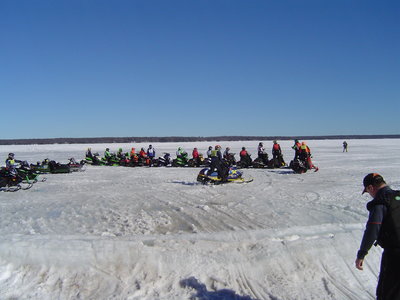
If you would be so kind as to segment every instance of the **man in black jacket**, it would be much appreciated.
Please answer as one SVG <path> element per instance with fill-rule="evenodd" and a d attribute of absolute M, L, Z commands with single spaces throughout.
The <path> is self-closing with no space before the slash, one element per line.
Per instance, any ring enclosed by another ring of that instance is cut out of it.
<path fill-rule="evenodd" d="M 378 300 L 385 300 L 400 299 L 400 286 L 399 282 L 400 274 L 400 192 L 392 190 L 386 183 L 381 175 L 375 173 L 371 173 L 364 177 L 363 183 L 364 187 L 363 193 L 367 192 L 374 199 L 367 204 L 369 216 L 366 227 L 355 264 L 357 269 L 363 270 L 363 265 L 364 259 L 373 244 L 381 246 L 384 250 L 382 255 L 381 266 L 376 294 Z"/>

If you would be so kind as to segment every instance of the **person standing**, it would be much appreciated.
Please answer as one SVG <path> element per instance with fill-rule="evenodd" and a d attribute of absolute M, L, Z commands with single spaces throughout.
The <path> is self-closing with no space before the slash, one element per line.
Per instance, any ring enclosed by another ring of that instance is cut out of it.
<path fill-rule="evenodd" d="M 275 159 L 279 159 L 282 155 L 281 148 L 279 144 L 278 144 L 276 140 L 274 140 L 273 143 L 272 152 L 274 161 Z"/>
<path fill-rule="evenodd" d="M 301 150 L 301 144 L 298 139 L 295 139 L 294 142 L 294 146 L 293 144 L 292 148 L 295 152 L 294 160 L 299 159 L 299 155 Z"/>
<path fill-rule="evenodd" d="M 221 152 L 221 147 L 220 145 L 216 145 L 214 149 L 214 150 L 211 151 L 211 161 L 210 166 L 211 174 L 216 168 L 219 178 L 220 176 L 221 182 L 227 182 L 228 170 L 228 169 L 225 165 L 222 159 L 223 159 Z"/>
<path fill-rule="evenodd" d="M 377 300 L 389 300 L 400 299 L 400 204 L 400 191 L 392 190 L 386 183 L 382 176 L 376 173 L 370 173 L 364 177 L 363 182 L 364 189 L 362 194 L 367 193 L 374 199 L 367 203 L 367 209 L 369 212 L 369 216 L 355 263 L 357 269 L 362 270 L 365 257 L 373 244 L 381 246 L 384 250 L 382 254 L 380 272 L 376 292 Z"/>
<path fill-rule="evenodd" d="M 147 155 L 150 160 L 153 161 L 155 158 L 156 153 L 155 150 L 152 145 L 149 145 L 148 149 L 147 150 Z"/>
<path fill-rule="evenodd" d="M 345 140 L 343 143 L 343 152 L 348 152 L 348 144 Z"/>
<path fill-rule="evenodd" d="M 257 149 L 258 157 L 263 163 L 263 164 L 268 165 L 268 156 L 267 152 L 266 152 L 262 142 L 260 142 Z"/>

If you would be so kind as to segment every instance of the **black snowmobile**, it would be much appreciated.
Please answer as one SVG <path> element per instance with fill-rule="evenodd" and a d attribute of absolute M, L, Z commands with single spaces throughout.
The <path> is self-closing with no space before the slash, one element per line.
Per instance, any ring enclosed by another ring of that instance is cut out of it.
<path fill-rule="evenodd" d="M 262 153 L 264 154 L 259 154 L 259 155 L 252 163 L 253 168 L 268 168 L 269 166 L 268 154 L 266 153 Z"/>
<path fill-rule="evenodd" d="M 295 173 L 299 174 L 306 173 L 308 169 L 306 163 L 298 158 L 297 158 L 293 160 L 292 160 L 289 165 L 289 169 L 290 167 Z"/>
<path fill-rule="evenodd" d="M 231 166 L 236 166 L 237 163 L 235 157 L 235 153 L 230 153 L 226 156 L 224 156 L 223 160 L 226 165 Z"/>
<path fill-rule="evenodd" d="M 33 186 L 33 182 L 26 182 L 25 178 L 21 177 L 18 173 L 12 173 L 8 170 L 6 168 L 2 167 L 0 170 L 0 191 L 10 192 L 14 192 L 20 190 L 25 190 L 29 189 Z"/>
<path fill-rule="evenodd" d="M 252 166 L 252 161 L 251 156 L 252 155 L 248 154 L 245 156 L 241 156 L 240 160 L 237 163 L 237 167 L 240 168 L 248 168 Z"/>
<path fill-rule="evenodd" d="M 65 173 L 69 173 L 71 172 L 71 168 L 69 164 L 62 164 L 57 162 L 53 160 L 52 159 L 49 163 L 49 165 L 50 173 L 55 174 Z"/>
<path fill-rule="evenodd" d="M 282 154 L 277 155 L 277 156 L 270 160 L 268 168 L 281 168 L 287 166 L 283 158 Z"/>

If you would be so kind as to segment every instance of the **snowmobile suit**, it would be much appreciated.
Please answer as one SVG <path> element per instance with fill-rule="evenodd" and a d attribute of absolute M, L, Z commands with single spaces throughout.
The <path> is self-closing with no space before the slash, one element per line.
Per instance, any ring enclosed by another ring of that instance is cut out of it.
<path fill-rule="evenodd" d="M 394 191 L 389 186 L 385 186 L 378 191 L 374 199 L 367 204 L 367 208 L 369 212 L 369 217 L 361 244 L 360 249 L 357 254 L 357 258 L 363 259 L 368 252 L 374 242 L 376 241 L 375 245 L 380 245 L 384 250 L 381 261 L 381 267 L 376 294 L 378 300 L 383 300 L 400 299 L 400 286 L 397 279 L 400 278 L 400 191 Z"/>
<path fill-rule="evenodd" d="M 6 168 L 10 173 L 13 177 L 14 176 L 17 174 L 16 165 L 15 165 L 17 161 L 14 159 L 12 159 L 8 158 L 8 160 L 7 158 L 5 162 L 6 164 Z"/>
<path fill-rule="evenodd" d="M 150 148 L 150 146 L 147 150 L 147 154 L 149 158 L 153 159 L 155 156 L 155 150 L 154 148 Z"/>
<path fill-rule="evenodd" d="M 280 145 L 276 143 L 274 143 L 272 148 L 273 160 L 278 159 L 282 156 L 281 151 Z"/>
<path fill-rule="evenodd" d="M 222 182 L 226 182 L 227 173 L 227 169 L 224 164 L 222 160 L 222 155 L 220 151 L 218 150 L 212 150 L 211 153 L 211 161 L 210 166 L 211 172 L 215 169 L 217 170 L 218 174 L 218 175 L 221 179 Z"/>
<path fill-rule="evenodd" d="M 139 153 L 139 156 L 143 158 L 147 158 L 147 155 L 145 151 L 144 150 L 143 148 Z"/>
<path fill-rule="evenodd" d="M 192 157 L 195 159 L 198 159 L 199 158 L 199 154 L 197 149 L 196 151 L 195 148 L 192 153 Z"/>
<path fill-rule="evenodd" d="M 300 142 L 296 142 L 292 147 L 292 149 L 296 150 L 295 151 L 295 155 L 294 160 L 298 159 L 300 154 L 301 148 L 301 144 Z"/>
<path fill-rule="evenodd" d="M 201 162 L 199 153 L 198 152 L 197 148 L 194 148 L 192 152 L 192 156 L 196 166 L 199 166 Z"/>

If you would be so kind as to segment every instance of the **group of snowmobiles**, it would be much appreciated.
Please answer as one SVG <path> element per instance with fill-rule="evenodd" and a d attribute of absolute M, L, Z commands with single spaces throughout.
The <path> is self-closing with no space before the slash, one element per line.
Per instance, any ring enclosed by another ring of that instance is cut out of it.
<path fill-rule="evenodd" d="M 130 153 L 124 153 L 121 148 L 115 153 L 111 153 L 107 147 L 103 158 L 97 153 L 92 154 L 91 150 L 89 147 L 84 160 L 77 162 L 74 158 L 70 158 L 68 164 L 63 164 L 52 160 L 46 159 L 35 164 L 29 164 L 25 161 L 18 161 L 18 166 L 11 170 L 6 167 L 2 167 L 0 171 L 0 191 L 16 191 L 20 189 L 26 190 L 32 187 L 34 183 L 38 182 L 38 175 L 49 173 L 54 174 L 75 172 L 84 170 L 86 164 L 97 166 L 114 166 L 137 167 L 145 166 L 150 167 L 198 167 L 202 168 L 198 174 L 197 180 L 203 184 L 211 183 L 216 184 L 230 182 L 249 182 L 253 179 L 243 179 L 243 172 L 239 169 L 248 168 L 266 168 L 270 169 L 279 168 L 290 168 L 296 173 L 301 174 L 306 172 L 311 169 L 318 171 L 318 168 L 312 164 L 310 151 L 308 147 L 304 142 L 301 144 L 295 139 L 295 145 L 292 147 L 295 151 L 295 157 L 288 166 L 285 162 L 282 155 L 279 144 L 274 140 L 273 158 L 269 160 L 262 143 L 259 143 L 258 156 L 254 161 L 244 147 L 240 153 L 240 159 L 237 161 L 235 157 L 235 153 L 230 153 L 228 146 L 222 157 L 220 150 L 221 146 L 217 145 L 213 151 L 211 145 L 206 157 L 198 153 L 195 147 L 192 154 L 193 158 L 189 158 L 188 153 L 179 147 L 177 152 L 177 156 L 173 159 L 170 154 L 165 152 L 162 156 L 155 158 L 155 152 L 151 145 L 146 153 L 143 148 L 137 154 L 134 147 Z M 212 162 L 212 151 L 219 152 L 220 160 L 216 167 Z M 12 157 L 7 160 L 13 161 L 13 153 Z"/>
<path fill-rule="evenodd" d="M 198 167 L 202 165 L 206 165 L 207 161 L 202 158 L 202 155 L 200 161 L 192 158 L 190 160 L 186 152 L 178 156 L 174 160 L 171 156 L 170 153 L 164 152 L 163 155 L 157 158 L 146 155 L 148 154 L 138 153 L 131 153 L 119 151 L 116 153 L 109 153 L 102 157 L 97 153 L 92 153 L 88 150 L 86 153 L 84 161 L 87 164 L 97 166 L 116 166 L 137 167 L 141 167 L 145 166 L 150 167 Z"/>
<path fill-rule="evenodd" d="M 43 174 L 55 174 L 76 172 L 85 170 L 84 161 L 78 162 L 73 158 L 70 158 L 68 164 L 62 164 L 53 160 L 46 159 L 41 162 L 37 162 L 36 164 L 30 164 L 26 161 L 14 161 L 12 168 L 8 167 L 1 167 L 0 172 L 0 191 L 13 192 L 20 190 L 29 190 L 35 183 L 47 181 L 45 178 L 38 179 Z"/>

